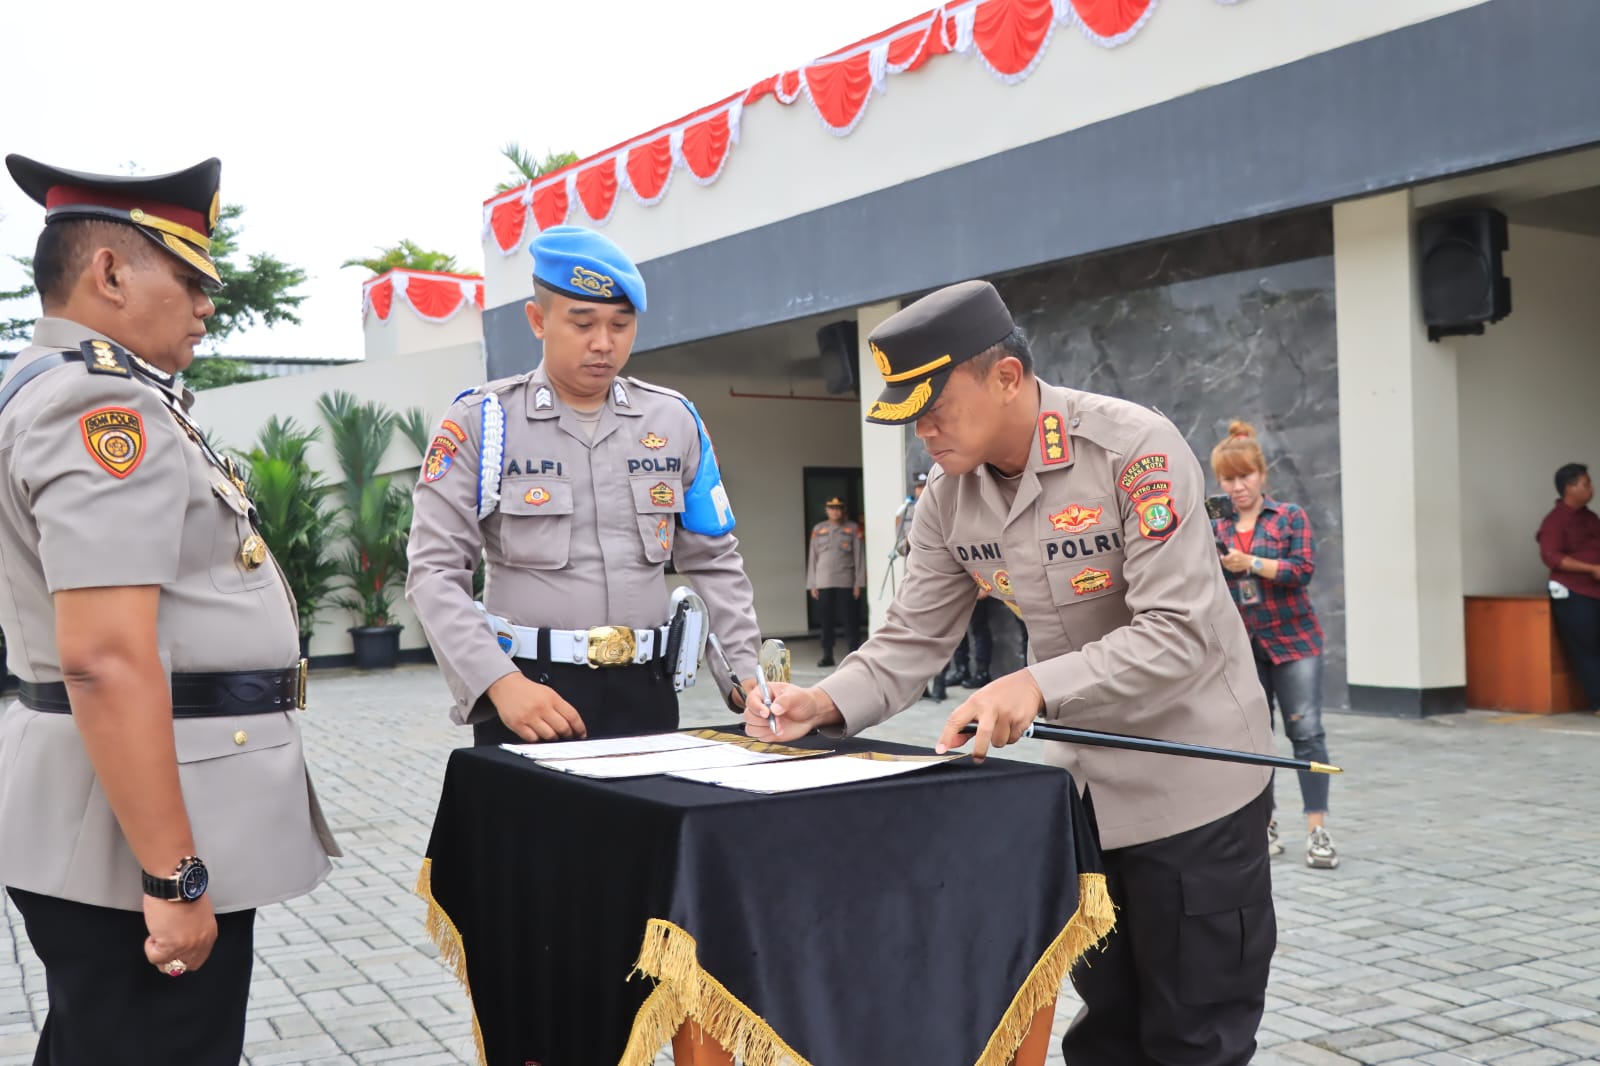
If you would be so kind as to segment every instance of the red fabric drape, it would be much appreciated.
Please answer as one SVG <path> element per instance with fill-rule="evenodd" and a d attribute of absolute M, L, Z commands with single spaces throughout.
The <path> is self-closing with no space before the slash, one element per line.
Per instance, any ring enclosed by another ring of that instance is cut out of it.
<path fill-rule="evenodd" d="M 490 227 L 498 247 L 503 251 L 508 251 L 520 242 L 526 225 L 526 209 L 520 199 L 512 199 L 496 205 L 491 209 L 490 220 Z"/>
<path fill-rule="evenodd" d="M 474 302 L 476 306 L 480 311 L 484 308 L 485 290 L 484 284 L 480 282 L 475 285 L 474 298 Z"/>
<path fill-rule="evenodd" d="M 684 161 L 689 170 L 698 178 L 709 180 L 717 174 L 723 164 L 729 147 L 730 135 L 728 111 L 722 111 L 706 119 L 688 126 L 683 131 L 682 152 Z"/>
<path fill-rule="evenodd" d="M 602 221 L 608 218 L 614 205 L 617 189 L 616 169 L 614 157 L 606 158 L 579 171 L 576 178 L 577 192 L 584 209 L 592 220 Z"/>
<path fill-rule="evenodd" d="M 1111 38 L 1127 32 L 1134 27 L 1149 9 L 1152 0 L 1071 0 L 1072 7 L 1087 28 L 1097 36 Z"/>
<path fill-rule="evenodd" d="M 996 72 L 1004 76 L 1020 75 L 1034 62 L 1049 35 L 1055 17 L 1051 0 L 987 0 L 976 8 L 974 24 L 974 43 Z"/>
<path fill-rule="evenodd" d="M 814 105 L 825 124 L 837 132 L 851 129 L 859 119 L 872 87 L 872 80 L 869 55 L 865 52 L 838 62 L 819 63 L 806 67 L 803 73 Z"/>
<path fill-rule="evenodd" d="M 662 194 L 670 176 L 673 164 L 671 149 L 670 134 L 664 134 L 654 140 L 631 148 L 628 153 L 626 167 L 630 184 L 635 194 L 642 200 L 653 201 Z"/>
<path fill-rule="evenodd" d="M 569 209 L 566 182 L 563 177 L 536 189 L 533 195 L 532 209 L 536 225 L 541 231 L 552 226 L 560 224 L 566 220 Z"/>
<path fill-rule="evenodd" d="M 393 283 L 391 278 L 385 278 L 369 290 L 368 295 L 371 307 L 381 321 L 387 320 L 392 309 L 393 291 Z"/>
<path fill-rule="evenodd" d="M 460 283 L 452 278 L 435 278 L 412 274 L 407 279 L 406 298 L 417 314 L 426 319 L 444 319 L 453 314 L 462 304 L 464 297 Z"/>

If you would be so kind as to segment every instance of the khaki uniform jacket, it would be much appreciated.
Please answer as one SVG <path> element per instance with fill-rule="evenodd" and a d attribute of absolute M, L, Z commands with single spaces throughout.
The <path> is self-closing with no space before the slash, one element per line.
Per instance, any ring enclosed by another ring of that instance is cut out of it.
<path fill-rule="evenodd" d="M 1204 482 L 1198 462 L 1175 427 L 1163 416 L 1127 401 L 1040 384 L 1041 415 L 1032 454 L 1008 510 L 996 478 L 986 466 L 959 478 L 935 470 L 915 511 L 906 575 L 882 628 L 820 685 L 840 708 L 850 734 L 869 727 L 917 700 L 925 679 L 941 669 L 964 633 L 980 585 L 1022 617 L 1028 631 L 1030 670 L 1044 697 L 1044 717 L 1061 724 L 1257 752 L 1271 751 L 1269 714 L 1243 626 L 1226 590 L 1204 507 Z M 1234 812 L 1268 786 L 1267 768 L 1050 742 L 1049 760 L 1070 770 L 1081 788 L 1091 789 L 1103 847 L 1117 848 L 1169 837 Z"/>
<path fill-rule="evenodd" d="M 517 670 L 472 602 L 471 581 L 479 556 L 486 558 L 485 609 L 517 625 L 565 630 L 605 626 L 656 627 L 668 621 L 669 596 L 663 570 L 669 560 L 705 600 L 711 625 L 741 676 L 755 675 L 759 637 L 751 587 L 733 533 L 710 537 L 685 530 L 679 521 L 702 457 L 697 421 L 678 393 L 631 378 L 617 378 L 592 440 L 539 370 L 490 383 L 457 399 L 446 412 L 434 441 L 444 440 L 449 459 L 441 474 L 426 463 L 415 490 L 406 597 L 419 617 L 454 697 L 452 718 L 461 724 L 488 716 L 471 710 L 493 682 Z M 505 417 L 505 447 L 500 461 L 499 502 L 480 522 L 478 510 L 485 395 L 497 395 Z"/>
<path fill-rule="evenodd" d="M 860 588 L 864 583 L 866 573 L 862 532 L 856 523 L 847 520 L 837 524 L 825 520 L 814 527 L 810 534 L 807 567 L 807 590 L 826 588 Z"/>
<path fill-rule="evenodd" d="M 162 399 L 181 395 L 139 375 L 91 374 L 78 362 L 47 371 L 21 389 L 0 416 L 0 612 L 10 670 L 28 682 L 60 682 L 52 594 L 68 589 L 159 585 L 159 654 L 168 672 L 267 670 L 295 666 L 299 657 L 295 606 L 275 562 L 249 570 L 239 554 L 252 529 L 247 501 L 186 434 Z M 308 778 L 297 721 L 286 713 L 173 720 L 182 791 L 197 849 L 212 875 L 208 892 L 218 913 L 251 908 L 307 893 L 326 876 L 337 849 Z M 37 712 L 13 701 L 0 716 L 0 883 L 61 899 L 126 910 L 143 908 L 140 869 L 94 774 L 71 715 Z M 101 336 L 67 320 L 45 318 L 14 367 Z M 106 445 L 91 414 L 108 410 L 124 435 Z"/>

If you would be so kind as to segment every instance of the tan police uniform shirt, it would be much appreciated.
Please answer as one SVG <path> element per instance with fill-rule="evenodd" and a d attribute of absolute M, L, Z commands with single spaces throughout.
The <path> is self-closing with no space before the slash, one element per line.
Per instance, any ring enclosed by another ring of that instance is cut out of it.
<path fill-rule="evenodd" d="M 678 523 L 701 461 L 700 431 L 680 394 L 630 378 L 617 378 L 591 437 L 551 387 L 541 367 L 528 374 L 489 383 L 451 404 L 429 450 L 449 457 L 426 461 L 414 494 L 415 512 L 410 541 L 407 598 L 421 621 L 454 697 L 453 719 L 463 723 L 488 716 L 471 710 L 495 680 L 517 671 L 472 601 L 471 581 L 480 554 L 488 563 L 483 599 L 486 610 L 519 626 L 569 630 L 602 626 L 657 627 L 668 621 L 669 598 L 663 570 L 669 558 L 706 602 L 711 625 L 741 676 L 754 676 L 759 639 L 752 592 L 733 533 L 710 537 L 688 531 Z M 505 432 L 498 505 L 480 521 L 478 513 L 486 395 L 493 393 L 504 410 Z"/>
<path fill-rule="evenodd" d="M 986 466 L 959 478 L 935 470 L 916 508 L 906 575 L 882 628 L 820 685 L 841 709 L 849 733 L 868 728 L 918 699 L 924 679 L 941 669 L 962 637 L 980 586 L 1022 618 L 1029 634 L 1029 668 L 1044 697 L 1043 716 L 1060 724 L 1257 752 L 1271 752 L 1269 714 L 1243 626 L 1227 592 L 1205 512 L 1201 468 L 1176 427 L 1163 416 L 1127 401 L 1040 384 L 1040 415 L 1030 459 L 1007 506 L 999 479 Z M 1168 837 L 1232 813 L 1260 794 L 1270 780 L 1267 768 L 1049 742 L 1049 761 L 1068 768 L 1093 797 L 1103 847 L 1117 848 Z"/>
<path fill-rule="evenodd" d="M 61 681 L 52 594 L 69 589 L 160 585 L 158 649 L 167 672 L 266 670 L 295 667 L 299 657 L 295 606 L 274 560 L 251 570 L 240 555 L 253 531 L 244 498 L 181 428 L 164 401 L 181 395 L 136 375 L 90 374 L 80 362 L 45 371 L 21 389 L 0 416 L 0 617 L 11 672 L 32 683 Z M 217 912 L 247 909 L 307 893 L 327 875 L 336 848 L 309 782 L 297 720 L 285 713 L 173 720 L 181 786 L 197 849 L 212 875 L 208 893 Z M 71 715 L 33 711 L 13 701 L 0 716 L 0 882 L 18 889 L 99 906 L 138 911 L 143 905 L 139 867 L 97 782 Z M 68 320 L 44 318 L 35 327 L 34 344 L 18 355 L 13 372 L 44 356 L 102 336 Z"/>
<path fill-rule="evenodd" d="M 858 588 L 864 584 L 865 566 L 862 531 L 856 523 L 849 521 L 835 523 L 825 520 L 814 527 L 810 534 L 807 567 L 807 590 L 815 590 L 825 588 Z"/>

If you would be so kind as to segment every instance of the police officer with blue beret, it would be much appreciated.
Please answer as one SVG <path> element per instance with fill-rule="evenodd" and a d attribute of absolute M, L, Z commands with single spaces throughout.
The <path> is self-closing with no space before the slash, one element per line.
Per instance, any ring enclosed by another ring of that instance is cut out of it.
<path fill-rule="evenodd" d="M 733 532 L 734 517 L 708 431 L 691 402 L 675 391 L 623 375 L 647 301 L 646 286 L 636 266 L 616 243 L 586 228 L 556 225 L 532 241 L 534 298 L 525 305 L 530 329 L 543 344 L 543 360 L 533 371 L 465 391 L 445 411 L 429 447 L 415 492 L 407 592 L 454 696 L 453 719 L 473 726 L 477 744 L 637 734 L 673 729 L 678 724 L 669 597 L 663 573 L 669 561 L 700 593 L 733 668 L 753 687 L 759 639 L 751 589 Z M 481 557 L 487 565 L 482 604 L 473 602 L 473 575 Z"/>

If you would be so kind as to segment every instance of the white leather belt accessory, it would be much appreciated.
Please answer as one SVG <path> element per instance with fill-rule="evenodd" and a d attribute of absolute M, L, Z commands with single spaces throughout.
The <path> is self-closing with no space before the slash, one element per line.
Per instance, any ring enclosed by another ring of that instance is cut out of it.
<path fill-rule="evenodd" d="M 663 656 L 666 650 L 666 627 L 639 629 L 622 626 L 604 626 L 585 629 L 546 629 L 518 626 L 485 611 L 484 616 L 503 650 L 511 657 L 597 667 L 645 664 Z M 548 658 L 542 655 L 544 639 L 548 641 Z"/>

